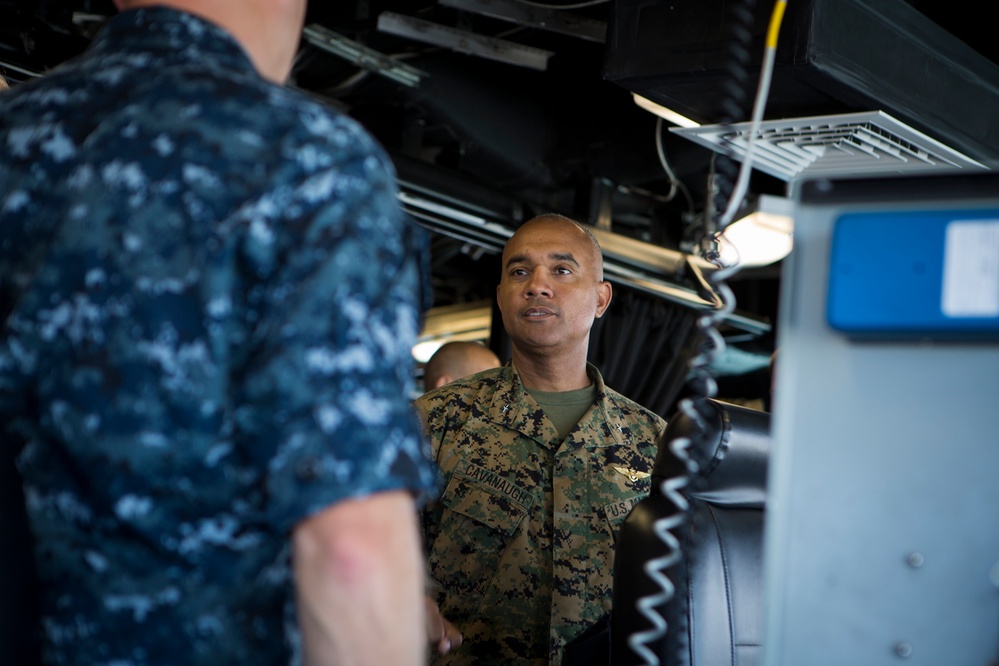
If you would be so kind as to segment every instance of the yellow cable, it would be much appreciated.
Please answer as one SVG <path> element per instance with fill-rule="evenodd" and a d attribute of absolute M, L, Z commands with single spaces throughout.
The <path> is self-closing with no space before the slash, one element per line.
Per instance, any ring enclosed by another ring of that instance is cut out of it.
<path fill-rule="evenodd" d="M 772 49 L 776 47 L 779 30 L 787 3 L 787 0 L 777 0 L 771 18 L 767 35 L 766 44 L 766 48 Z"/>

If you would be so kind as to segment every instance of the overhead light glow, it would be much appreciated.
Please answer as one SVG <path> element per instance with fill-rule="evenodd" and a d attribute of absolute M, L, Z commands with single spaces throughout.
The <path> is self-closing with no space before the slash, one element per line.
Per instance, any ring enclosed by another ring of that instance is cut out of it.
<path fill-rule="evenodd" d="M 786 257 L 792 249 L 793 225 L 791 202 L 786 198 L 761 194 L 753 211 L 728 226 L 719 237 L 719 251 L 723 265 L 728 266 L 737 265 L 747 267 L 770 265 Z"/>
<path fill-rule="evenodd" d="M 418 343 L 413 346 L 412 351 L 413 358 L 417 363 L 426 364 L 433 355 L 447 340 L 443 338 L 439 338 Z"/>
<path fill-rule="evenodd" d="M 672 110 L 658 104 L 650 100 L 635 93 L 632 93 L 633 99 L 638 106 L 678 126 L 686 128 L 700 127 L 700 124 Z"/>
<path fill-rule="evenodd" d="M 492 318 L 491 302 L 486 300 L 432 308 L 426 314 L 424 325 L 412 349 L 412 356 L 417 363 L 424 364 L 440 346 L 447 342 L 457 340 L 488 342 Z"/>

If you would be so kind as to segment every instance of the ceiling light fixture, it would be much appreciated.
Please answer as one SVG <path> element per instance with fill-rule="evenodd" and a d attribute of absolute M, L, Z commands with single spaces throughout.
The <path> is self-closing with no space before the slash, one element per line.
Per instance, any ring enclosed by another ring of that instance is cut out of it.
<path fill-rule="evenodd" d="M 700 127 L 700 124 L 674 111 L 635 93 L 632 94 L 634 102 L 640 107 L 682 128 L 691 128 Z"/>
<path fill-rule="evenodd" d="M 424 325 L 412 350 L 413 359 L 419 363 L 425 363 L 440 346 L 447 342 L 457 340 L 488 342 L 491 327 L 492 315 L 491 302 L 487 300 L 432 308 L 426 313 Z"/>
<path fill-rule="evenodd" d="M 718 249 L 723 266 L 757 267 L 772 264 L 786 257 L 792 249 L 793 229 L 792 206 L 790 199 L 768 195 L 760 195 L 752 209 L 727 227 L 718 238 Z"/>

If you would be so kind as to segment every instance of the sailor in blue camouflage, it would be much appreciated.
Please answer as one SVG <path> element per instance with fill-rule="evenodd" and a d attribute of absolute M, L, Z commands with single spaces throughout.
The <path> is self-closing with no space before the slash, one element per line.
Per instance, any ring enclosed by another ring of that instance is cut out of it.
<path fill-rule="evenodd" d="M 424 497 L 436 483 L 409 399 L 414 389 L 410 348 L 420 326 L 423 233 L 398 210 L 393 170 L 384 153 L 357 124 L 293 90 L 264 80 L 228 33 L 191 15 L 161 7 L 124 12 L 109 21 L 86 54 L 38 80 L 0 94 L 0 426 L 5 447 L 16 447 L 43 588 L 44 647 L 47 664 L 282 664 L 294 659 L 288 537 L 297 522 L 341 500 L 384 490 L 409 489 Z"/>
<path fill-rule="evenodd" d="M 424 522 L 431 580 L 437 585 L 441 614 L 458 627 L 464 637 L 461 647 L 436 659 L 435 664 L 560 666 L 564 645 L 611 610 L 614 544 L 619 526 L 634 505 L 648 495 L 657 439 L 666 425 L 662 418 L 606 386 L 594 365 L 586 368 L 593 385 L 593 402 L 564 440 L 541 406 L 524 387 L 512 361 L 501 368 L 487 370 L 425 394 L 415 402 L 430 438 L 433 455 L 447 483 L 441 498 L 426 509 Z"/>

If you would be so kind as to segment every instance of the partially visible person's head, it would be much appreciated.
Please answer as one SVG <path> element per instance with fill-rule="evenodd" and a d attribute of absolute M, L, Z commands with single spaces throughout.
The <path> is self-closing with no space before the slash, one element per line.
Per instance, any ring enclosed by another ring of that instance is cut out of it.
<path fill-rule="evenodd" d="M 444 344 L 433 354 L 424 367 L 424 390 L 428 391 L 439 387 L 461 378 L 501 365 L 499 358 L 491 349 L 477 342 L 461 341 L 453 341 Z"/>
<path fill-rule="evenodd" d="M 0 90 L 4 90 L 9 88 L 9 86 L 7 80 L 2 76 L 0 76 Z"/>
<path fill-rule="evenodd" d="M 113 0 L 119 11 L 151 6 L 165 6 L 192 13 L 218 25 L 231 34 L 243 47 L 262 76 L 277 83 L 283 83 L 288 79 L 300 41 L 301 32 L 305 19 L 307 0 Z"/>
<path fill-rule="evenodd" d="M 497 289 L 497 300 L 505 328 L 515 348 L 536 353 L 572 351 L 585 353 L 593 320 L 603 315 L 612 298 L 611 284 L 603 280 L 603 258 L 598 242 L 583 226 L 564 216 L 547 213 L 527 221 L 508 240 L 503 252 L 501 281 Z"/>

